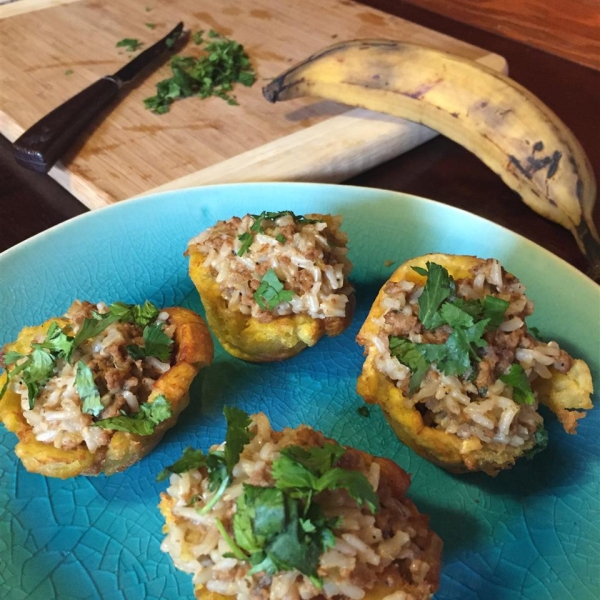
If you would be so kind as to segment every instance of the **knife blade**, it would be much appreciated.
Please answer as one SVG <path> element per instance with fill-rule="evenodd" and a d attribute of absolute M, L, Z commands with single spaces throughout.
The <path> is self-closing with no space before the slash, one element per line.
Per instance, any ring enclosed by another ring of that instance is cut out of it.
<path fill-rule="evenodd" d="M 167 50 L 171 48 L 182 33 L 184 24 L 180 22 L 176 27 L 160 40 L 142 52 L 114 74 L 103 77 L 86 88 L 44 116 L 21 135 L 13 144 L 13 154 L 18 164 L 26 168 L 46 174 L 56 162 L 82 133 L 95 117 L 117 97 L 121 88 L 132 81 L 136 76 Z"/>

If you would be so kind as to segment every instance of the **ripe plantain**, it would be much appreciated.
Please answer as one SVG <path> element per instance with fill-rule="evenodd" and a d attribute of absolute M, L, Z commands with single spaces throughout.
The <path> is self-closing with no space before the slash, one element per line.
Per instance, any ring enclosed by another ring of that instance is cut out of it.
<path fill-rule="evenodd" d="M 592 266 L 590 274 L 594 279 L 600 278 L 600 240 L 592 219 L 592 211 L 596 197 L 596 183 L 590 163 L 577 139 L 563 122 L 532 93 L 511 79 L 473 61 L 420 45 L 383 40 L 357 40 L 333 45 L 315 54 L 277 77 L 262 90 L 267 101 L 274 102 L 306 96 L 315 96 L 396 116 L 420 123 L 438 131 L 475 154 L 488 166 L 535 211 L 569 229 Z"/>

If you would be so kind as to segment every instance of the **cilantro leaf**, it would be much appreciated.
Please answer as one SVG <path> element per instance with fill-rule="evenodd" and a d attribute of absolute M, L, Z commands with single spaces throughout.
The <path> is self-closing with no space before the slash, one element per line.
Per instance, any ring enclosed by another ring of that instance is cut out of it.
<path fill-rule="evenodd" d="M 13 364 L 26 355 L 24 355 L 15 351 L 8 351 L 4 356 L 4 364 L 7 366 Z"/>
<path fill-rule="evenodd" d="M 412 268 L 420 274 L 428 277 L 422 293 L 419 299 L 419 318 L 425 328 L 432 329 L 432 321 L 442 302 L 451 296 L 455 291 L 455 287 L 454 280 L 443 266 L 427 261 L 427 270 L 417 267 Z"/>
<path fill-rule="evenodd" d="M 522 366 L 518 363 L 513 363 L 508 372 L 499 377 L 500 380 L 513 388 L 513 400 L 519 404 L 533 405 L 535 402 L 535 398 L 528 378 Z"/>
<path fill-rule="evenodd" d="M 47 331 L 45 340 L 40 343 L 33 343 L 31 347 L 41 349 L 48 349 L 53 355 L 67 357 L 71 354 L 71 349 L 74 342 L 74 337 L 68 336 L 56 322 L 52 322 Z"/>
<path fill-rule="evenodd" d="M 130 345 L 126 347 L 128 353 L 136 360 L 146 357 L 152 356 L 157 358 L 163 362 L 169 362 L 173 340 L 166 335 L 162 329 L 162 325 L 155 324 L 146 326 L 143 331 L 144 346 Z"/>
<path fill-rule="evenodd" d="M 101 401 L 98 389 L 95 383 L 92 371 L 82 360 L 77 362 L 76 368 L 75 387 L 82 403 L 81 411 L 85 413 L 90 414 L 97 417 L 102 411 L 105 408 Z"/>
<path fill-rule="evenodd" d="M 124 38 L 116 43 L 116 48 L 123 47 L 128 51 L 133 52 L 144 45 L 138 40 L 133 38 Z"/>
<path fill-rule="evenodd" d="M 224 412 L 227 422 L 227 429 L 225 441 L 224 459 L 227 469 L 229 475 L 231 475 L 236 464 L 238 463 L 240 455 L 244 447 L 252 439 L 252 435 L 249 429 L 251 422 L 249 415 L 237 407 L 231 406 L 224 406 Z"/>
<path fill-rule="evenodd" d="M 487 295 L 483 301 L 483 317 L 489 319 L 488 329 L 492 330 L 496 330 L 500 324 L 504 321 L 506 311 L 510 304 L 510 302 L 498 297 Z"/>
<path fill-rule="evenodd" d="M 132 415 L 124 415 L 103 419 L 96 422 L 95 425 L 102 428 L 127 432 L 143 436 L 152 435 L 158 425 L 171 417 L 173 412 L 170 404 L 164 395 L 159 395 L 151 402 L 146 402 L 140 405 L 140 410 Z"/>
<path fill-rule="evenodd" d="M 238 256 L 242 256 L 249 250 L 254 238 L 250 232 L 245 232 L 238 236 L 238 239 L 243 243 L 237 253 Z"/>
<path fill-rule="evenodd" d="M 534 436 L 536 443 L 525 455 L 527 459 L 531 459 L 537 454 L 543 451 L 547 446 L 549 437 L 548 433 L 543 424 L 540 424 L 535 432 Z"/>
<path fill-rule="evenodd" d="M 317 488 L 318 477 L 313 474 L 310 469 L 289 456 L 288 448 L 284 448 L 279 458 L 273 462 L 272 469 L 272 473 L 277 488 L 282 489 L 303 489 L 309 490 Z"/>
<path fill-rule="evenodd" d="M 158 114 L 164 114 L 170 110 L 170 106 L 175 100 L 196 95 L 201 98 L 218 97 L 233 105 L 238 103 L 232 94 L 233 84 L 238 82 L 245 86 L 250 86 L 255 82 L 256 76 L 242 45 L 210 31 L 207 36 L 214 39 L 203 46 L 204 54 L 198 58 L 187 56 L 174 56 L 170 63 L 173 76 L 156 83 L 156 95 L 145 99 L 144 103 L 147 108 Z M 203 32 L 199 31 L 192 36 L 193 41 L 198 45 L 204 44 Z M 176 38 L 167 40 L 167 46 L 172 47 Z"/>
<path fill-rule="evenodd" d="M 288 457 L 295 462 L 309 470 L 310 472 L 319 477 L 332 468 L 345 453 L 346 449 L 342 446 L 334 442 L 327 442 L 321 447 L 316 446 L 308 449 L 299 446 L 291 445 L 284 448 L 281 452 L 281 456 Z"/>
<path fill-rule="evenodd" d="M 171 473 L 180 474 L 193 469 L 197 469 L 206 466 L 206 456 L 202 450 L 187 447 L 184 451 L 182 457 L 170 466 L 168 466 L 161 471 L 155 479 L 159 482 L 165 480 Z"/>
<path fill-rule="evenodd" d="M 379 499 L 374 489 L 365 476 L 360 472 L 338 468 L 334 468 L 322 475 L 317 484 L 317 491 L 331 490 L 336 489 L 345 489 L 356 502 L 360 509 L 365 503 L 373 514 L 379 510 Z"/>
<path fill-rule="evenodd" d="M 254 299 L 261 309 L 266 310 L 272 310 L 283 302 L 288 302 L 292 300 L 294 293 L 290 290 L 286 290 L 273 269 L 269 269 L 262 278 L 260 285 L 253 295 Z"/>
<path fill-rule="evenodd" d="M 120 320 L 118 315 L 110 313 L 106 315 L 97 315 L 97 317 L 85 318 L 80 328 L 73 341 L 70 352 L 67 358 L 70 362 L 74 352 L 79 346 L 83 342 L 88 339 L 94 338 L 104 331 L 108 326 Z"/>
<path fill-rule="evenodd" d="M 410 393 L 413 394 L 419 387 L 431 365 L 432 359 L 428 359 L 420 349 L 418 344 L 412 342 L 407 339 L 398 337 L 390 336 L 389 343 L 391 355 L 397 358 L 399 362 L 408 367 L 412 372 L 409 387 Z"/>
<path fill-rule="evenodd" d="M 467 328 L 473 326 L 474 322 L 473 318 L 470 314 L 454 304 L 446 301 L 440 308 L 439 313 L 444 322 L 454 329 L 459 328 Z"/>

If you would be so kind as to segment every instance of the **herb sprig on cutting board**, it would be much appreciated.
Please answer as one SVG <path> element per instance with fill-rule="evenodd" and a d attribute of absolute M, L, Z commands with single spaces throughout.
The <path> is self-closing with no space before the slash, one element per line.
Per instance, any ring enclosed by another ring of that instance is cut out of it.
<path fill-rule="evenodd" d="M 238 105 L 237 99 L 232 92 L 235 82 L 249 87 L 256 81 L 256 74 L 242 45 L 210 29 L 204 38 L 204 31 L 199 31 L 191 36 L 196 45 L 202 46 L 203 54 L 199 57 L 176 55 L 170 61 L 172 76 L 156 83 L 156 95 L 143 100 L 146 108 L 157 114 L 163 114 L 169 111 L 171 105 L 175 100 L 192 96 L 199 96 L 200 98 L 219 97 L 231 105 Z"/>

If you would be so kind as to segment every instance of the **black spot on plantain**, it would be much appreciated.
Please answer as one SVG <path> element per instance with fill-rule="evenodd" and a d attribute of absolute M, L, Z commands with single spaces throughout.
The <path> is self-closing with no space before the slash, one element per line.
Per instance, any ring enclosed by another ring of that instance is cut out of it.
<path fill-rule="evenodd" d="M 531 156 L 527 156 L 527 164 L 525 167 L 514 155 L 509 155 L 509 162 L 516 167 L 519 172 L 529 179 L 537 172 L 547 167 L 546 179 L 550 179 L 557 172 L 562 155 L 561 151 L 556 151 L 550 156 L 546 156 L 538 159 Z M 539 144 L 542 142 L 538 142 L 534 147 Z"/>
<path fill-rule="evenodd" d="M 535 143 L 533 147 L 533 152 L 535 152 L 543 150 L 544 146 L 543 142 L 541 141 L 539 141 Z"/>

